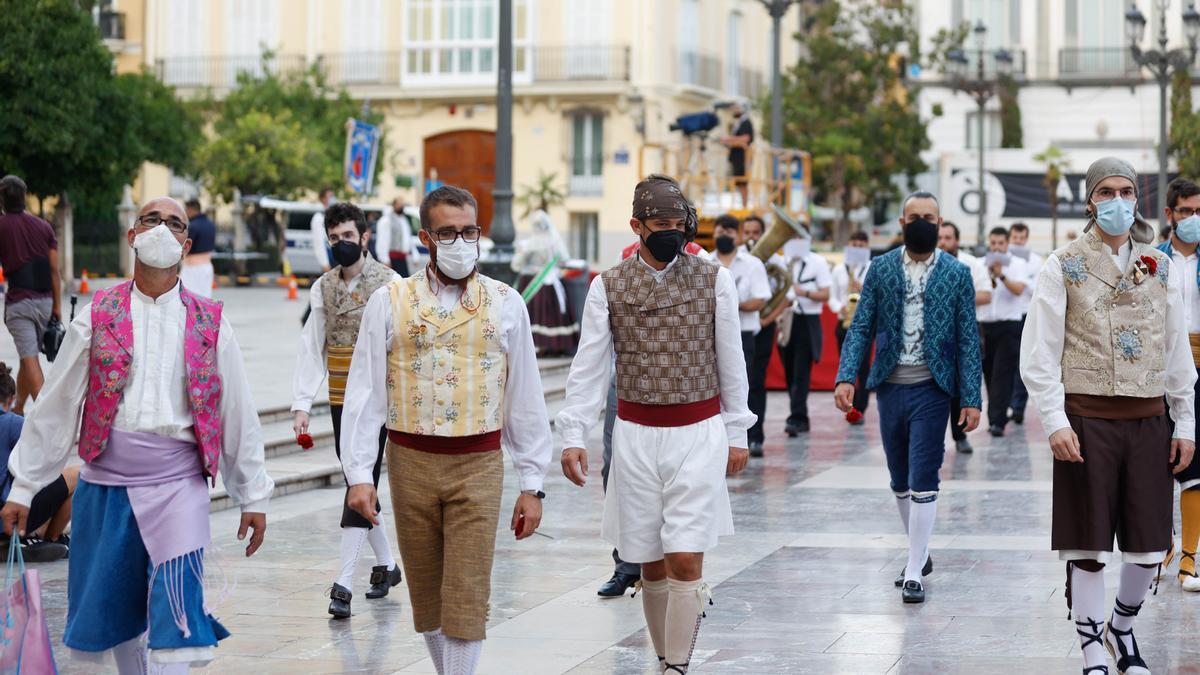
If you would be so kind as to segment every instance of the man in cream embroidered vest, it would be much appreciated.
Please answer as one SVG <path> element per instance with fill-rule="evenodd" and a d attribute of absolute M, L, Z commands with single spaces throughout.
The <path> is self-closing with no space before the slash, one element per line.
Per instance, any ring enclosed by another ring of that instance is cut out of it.
<path fill-rule="evenodd" d="M 294 381 L 294 430 L 298 437 L 308 433 L 311 406 L 322 381 L 328 372 L 329 402 L 334 434 L 335 452 L 341 458 L 341 428 L 346 380 L 367 299 L 377 290 L 400 277 L 366 253 L 370 235 L 364 212 L 353 204 L 339 202 L 327 207 L 323 222 L 336 266 L 317 280 L 311 288 L 310 314 L 303 330 Z M 368 600 L 382 598 L 401 581 L 401 572 L 392 554 L 381 515 L 379 528 L 344 503 L 342 511 L 341 564 L 339 576 L 329 592 L 329 614 L 341 620 L 350 616 L 353 591 L 353 576 L 364 541 L 369 543 L 377 560 L 369 580 Z M 381 426 L 377 435 L 377 452 L 372 472 L 373 484 L 378 487 L 387 430 Z"/>
<path fill-rule="evenodd" d="M 1054 252 L 1045 262 L 1035 290 L 1022 337 L 1020 368 L 1023 381 L 1038 409 L 1054 456 L 1052 547 L 1068 565 L 1068 607 L 1073 609 L 1086 673 L 1107 673 L 1105 650 L 1115 659 L 1119 673 L 1149 674 L 1133 633 L 1133 623 L 1172 539 L 1172 472 L 1179 473 L 1190 463 L 1194 449 L 1194 386 L 1196 375 L 1185 326 L 1180 271 L 1166 255 L 1152 247 L 1154 229 L 1137 215 L 1138 178 L 1127 161 L 1106 157 L 1090 165 L 1085 182 L 1089 220 L 1083 236 Z M 1106 617 L 1103 567 L 1112 559 L 1114 535 L 1121 553 L 1122 567 L 1112 615 Z"/>
<path fill-rule="evenodd" d="M 217 642 L 230 634 L 206 609 L 202 583 L 203 553 L 210 546 L 208 485 L 220 470 L 226 490 L 243 509 L 239 538 L 255 530 L 245 554 L 252 555 L 261 545 L 266 523 L 265 508 L 275 485 L 266 473 L 258 415 L 250 396 L 240 351 L 220 303 L 193 295 L 181 287 L 178 277 L 179 264 L 189 245 L 186 211 L 175 200 L 161 197 L 146 204 L 126 236 L 136 255 L 134 279 L 100 292 L 72 322 L 41 397 L 29 417 L 8 465 L 15 482 L 0 517 L 7 531 L 23 529 L 30 495 L 59 476 L 79 428 L 78 452 L 85 462 L 73 503 L 67 618 L 64 641 L 69 648 L 95 656 L 112 649 L 119 673 L 145 673 L 148 659 L 162 672 L 179 673 L 212 660 Z"/>
<path fill-rule="evenodd" d="M 521 489 L 509 524 L 518 540 L 530 537 L 540 524 L 542 487 L 552 443 L 528 313 L 519 295 L 510 287 L 476 272 L 481 229 L 476 223 L 476 201 L 468 191 L 445 185 L 427 194 L 420 208 L 422 244 L 430 248 L 431 264 L 407 279 L 396 280 L 372 294 L 365 310 L 349 372 L 343 416 L 344 471 L 350 488 L 349 506 L 377 525 L 378 511 L 371 471 L 377 457 L 375 429 L 387 425 L 389 481 L 401 557 L 407 579 L 415 629 L 423 635 L 438 673 L 474 673 L 481 654 L 489 608 L 490 582 L 503 480 L 502 445 L 512 457 Z"/>
<path fill-rule="evenodd" d="M 1186 324 L 1194 362 L 1200 374 L 1200 272 L 1198 268 L 1200 240 L 1200 185 L 1186 178 L 1178 178 L 1169 185 L 1166 196 L 1166 216 L 1171 228 L 1171 237 L 1156 248 L 1170 258 L 1172 267 L 1179 269 Z M 1196 554 L 1200 536 L 1200 461 L 1194 461 L 1174 476 L 1180 487 L 1180 531 L 1182 542 L 1177 577 L 1184 591 L 1200 592 L 1200 577 L 1196 570 Z M 1168 568 L 1174 556 L 1169 552 L 1163 565 Z"/>
<path fill-rule="evenodd" d="M 636 186 L 630 226 L 642 243 L 637 252 L 593 281 L 585 306 L 580 345 L 568 376 L 566 404 L 556 419 L 564 444 L 561 461 L 565 475 L 578 486 L 585 484 L 588 464 L 585 443 L 603 408 L 615 353 L 618 401 L 602 527 L 603 537 L 617 548 L 624 560 L 641 563 L 643 610 L 661 668 L 678 673 L 686 672 L 708 589 L 702 580 L 703 555 L 734 530 L 724 475 L 743 470 L 748 459 L 747 430 L 756 419 L 747 406 L 748 387 L 738 311 L 738 293 L 729 270 L 682 251 L 685 242 L 695 236 L 695 213 L 672 178 L 654 174 Z"/>

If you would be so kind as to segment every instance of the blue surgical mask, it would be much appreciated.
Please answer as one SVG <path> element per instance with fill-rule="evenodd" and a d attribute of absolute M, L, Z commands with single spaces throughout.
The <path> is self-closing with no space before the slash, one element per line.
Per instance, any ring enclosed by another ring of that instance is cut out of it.
<path fill-rule="evenodd" d="M 1093 202 L 1096 211 L 1095 220 L 1098 225 L 1103 231 L 1111 236 L 1117 236 L 1127 233 L 1134 222 L 1134 211 L 1136 204 L 1136 200 L 1127 200 L 1119 197 L 1099 203 Z"/>
<path fill-rule="evenodd" d="M 1183 241 L 1190 244 L 1200 242 L 1200 215 L 1192 215 L 1177 222 L 1175 228 L 1175 234 Z"/>

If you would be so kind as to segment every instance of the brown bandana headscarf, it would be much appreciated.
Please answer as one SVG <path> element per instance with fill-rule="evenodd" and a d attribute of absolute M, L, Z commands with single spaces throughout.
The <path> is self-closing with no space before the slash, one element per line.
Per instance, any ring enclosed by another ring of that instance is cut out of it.
<path fill-rule="evenodd" d="M 636 185 L 632 208 L 632 217 L 642 221 L 658 218 L 665 219 L 685 218 L 685 238 L 689 241 L 694 240 L 698 222 L 695 209 L 684 196 L 678 183 L 674 178 L 661 174 L 651 174 Z"/>

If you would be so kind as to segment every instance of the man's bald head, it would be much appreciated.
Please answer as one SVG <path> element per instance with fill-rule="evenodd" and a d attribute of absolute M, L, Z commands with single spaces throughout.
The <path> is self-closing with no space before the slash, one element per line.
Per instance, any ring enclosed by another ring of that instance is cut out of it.
<path fill-rule="evenodd" d="M 189 220 L 185 208 L 179 201 L 167 196 L 162 196 L 147 201 L 141 208 L 138 213 L 139 217 L 153 213 L 157 214 L 164 219 L 173 216 L 177 217 L 186 224 Z"/>

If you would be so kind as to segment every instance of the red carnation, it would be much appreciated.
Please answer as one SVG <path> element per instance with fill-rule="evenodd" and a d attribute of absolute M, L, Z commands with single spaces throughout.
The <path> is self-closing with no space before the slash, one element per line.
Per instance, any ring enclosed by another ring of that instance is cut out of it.
<path fill-rule="evenodd" d="M 1147 268 L 1150 275 L 1155 275 L 1157 272 L 1157 263 L 1154 257 L 1150 256 L 1141 256 L 1140 260 L 1145 264 Z"/>
<path fill-rule="evenodd" d="M 301 448 L 305 450 L 311 449 L 314 445 L 314 443 L 311 435 L 306 433 L 302 433 L 297 436 L 297 441 Z"/>
<path fill-rule="evenodd" d="M 858 424 L 862 420 L 863 416 L 861 412 L 856 409 L 852 407 L 845 415 L 846 421 L 851 424 Z"/>

